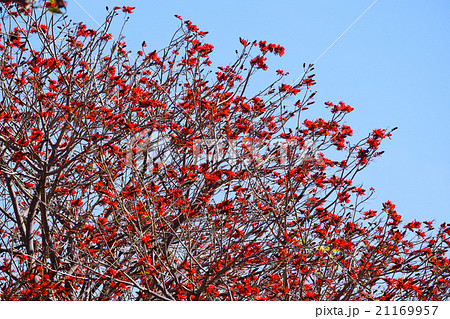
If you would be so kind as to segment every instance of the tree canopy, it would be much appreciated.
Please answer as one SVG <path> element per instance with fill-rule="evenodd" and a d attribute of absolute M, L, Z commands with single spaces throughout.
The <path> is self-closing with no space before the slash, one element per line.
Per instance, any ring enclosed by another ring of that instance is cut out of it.
<path fill-rule="evenodd" d="M 133 13 L 133 7 L 115 7 L 110 9 L 102 26 L 95 30 L 44 10 L 5 5 L 2 12 L 0 50 L 0 296 L 2 300 L 449 300 L 449 224 L 434 226 L 431 221 L 403 222 L 393 203 L 385 201 L 377 211 L 365 207 L 374 190 L 355 184 L 355 176 L 381 154 L 380 142 L 390 137 L 393 130 L 375 129 L 365 137 L 354 142 L 352 130 L 344 119 L 354 108 L 342 102 L 325 102 L 329 118 L 314 118 L 314 65 L 304 65 L 305 73 L 298 83 L 286 83 L 286 71 L 269 69 L 268 56 L 283 56 L 284 48 L 278 44 L 240 39 L 240 49 L 233 63 L 214 69 L 209 55 L 215 47 L 205 42 L 206 34 L 190 21 L 182 19 L 168 46 L 160 50 L 148 49 L 146 43 L 134 54 L 129 51 L 120 34 L 114 35 L 109 31 L 116 15 Z M 253 94 L 247 92 L 256 72 L 273 72 L 275 80 Z"/>

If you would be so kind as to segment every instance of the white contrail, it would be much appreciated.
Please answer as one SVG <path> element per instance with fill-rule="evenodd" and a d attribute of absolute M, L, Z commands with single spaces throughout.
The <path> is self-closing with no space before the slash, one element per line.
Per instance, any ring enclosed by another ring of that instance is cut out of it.
<path fill-rule="evenodd" d="M 356 24 L 378 1 L 379 0 L 375 0 L 356 20 L 333 42 L 329 47 L 320 54 L 312 64 L 313 65 L 317 63 L 336 43 Z M 307 71 L 306 71 L 294 81 L 294 85 L 299 79 L 303 78 Z M 307 70 L 309 69 L 308 67 Z"/>

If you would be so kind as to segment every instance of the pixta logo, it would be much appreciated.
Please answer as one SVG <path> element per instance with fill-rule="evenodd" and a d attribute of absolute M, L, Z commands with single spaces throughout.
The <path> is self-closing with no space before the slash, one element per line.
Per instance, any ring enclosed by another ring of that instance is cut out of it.
<path fill-rule="evenodd" d="M 262 168 L 265 164 L 270 164 L 276 161 L 279 165 L 290 163 L 294 166 L 297 166 L 304 162 L 313 161 L 320 165 L 324 164 L 323 158 L 316 145 L 314 140 L 301 141 L 301 143 L 296 139 L 285 139 L 277 138 L 269 140 L 257 139 L 195 139 L 191 141 L 183 147 L 174 142 L 172 138 L 160 134 L 144 132 L 136 135 L 126 143 L 127 157 L 126 162 L 128 166 L 139 167 L 144 161 L 148 165 L 152 165 L 156 163 L 167 165 L 171 163 L 176 156 L 189 154 L 191 164 L 198 165 L 204 163 L 213 163 L 233 166 L 237 164 L 248 164 L 253 163 Z"/>

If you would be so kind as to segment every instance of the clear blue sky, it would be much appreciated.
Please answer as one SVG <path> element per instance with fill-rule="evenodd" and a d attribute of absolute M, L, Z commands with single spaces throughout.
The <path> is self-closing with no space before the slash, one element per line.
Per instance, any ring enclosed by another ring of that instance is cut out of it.
<path fill-rule="evenodd" d="M 374 128 L 399 127 L 390 141 L 386 141 L 382 146 L 386 153 L 370 166 L 357 180 L 376 189 L 376 195 L 366 208 L 379 209 L 385 200 L 392 200 L 405 219 L 450 221 L 450 168 L 449 164 L 450 152 L 449 120 L 450 114 L 450 2 L 446 0 L 421 1 L 417 0 L 380 0 L 316 65 L 316 111 L 312 110 L 307 117 L 312 118 L 323 116 L 322 107 L 324 101 L 344 101 L 356 109 L 346 120 L 358 137 L 363 137 Z M 242 1 L 230 0 L 226 1 L 76 0 L 100 23 L 105 15 L 105 6 L 126 5 L 137 7 L 124 33 L 130 49 L 135 49 L 144 39 L 150 48 L 159 49 L 165 45 L 180 23 L 173 15 L 178 14 L 199 26 L 201 30 L 209 31 L 207 41 L 215 46 L 213 61 L 219 65 L 226 65 L 234 60 L 234 49 L 239 49 L 239 37 L 251 40 L 263 40 L 284 45 L 287 53 L 281 58 L 274 58 L 269 61 L 269 72 L 279 68 L 290 72 L 293 81 L 300 74 L 302 62 L 311 63 L 375 0 L 348 0 Z M 92 27 L 96 25 L 73 0 L 69 0 L 68 14 L 74 21 L 83 21 Z"/>

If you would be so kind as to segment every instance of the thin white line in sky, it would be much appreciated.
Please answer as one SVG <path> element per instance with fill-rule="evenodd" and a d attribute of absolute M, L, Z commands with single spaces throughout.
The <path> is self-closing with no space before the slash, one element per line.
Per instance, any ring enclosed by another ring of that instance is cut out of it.
<path fill-rule="evenodd" d="M 86 10 L 85 9 L 84 7 L 79 4 L 77 0 L 72 0 L 90 17 L 99 27 L 101 26 L 91 14 Z"/>
<path fill-rule="evenodd" d="M 313 65 L 317 63 L 337 42 L 362 18 L 378 1 L 379 0 L 375 0 L 358 18 L 354 21 L 349 26 L 332 44 L 325 50 L 320 54 L 312 64 Z M 99 27 L 100 25 L 98 21 L 81 5 L 80 4 L 77 0 L 72 0 L 97 24 Z M 294 84 L 301 78 L 306 74 L 306 70 L 305 73 L 298 77 L 294 82 Z"/>
<path fill-rule="evenodd" d="M 73 0 L 91 19 L 100 27 L 101 27 L 100 23 L 81 5 L 77 0 Z M 128 51 L 127 53 L 127 57 L 133 59 L 131 60 L 135 61 L 135 58 L 134 58 L 128 54 Z M 113 39 L 114 40 L 115 40 L 114 36 Z"/>
<path fill-rule="evenodd" d="M 313 63 L 314 64 L 325 54 L 344 36 L 365 14 L 379 1 L 377 0 L 375 0 L 357 19 L 335 40 Z"/>
<path fill-rule="evenodd" d="M 320 54 L 312 64 L 313 65 L 317 63 L 336 43 L 356 24 L 378 1 L 379 0 L 375 0 L 356 20 L 333 42 L 327 49 Z M 307 70 L 300 76 L 294 81 L 294 85 L 300 78 L 303 78 L 309 68 L 307 68 Z"/>

